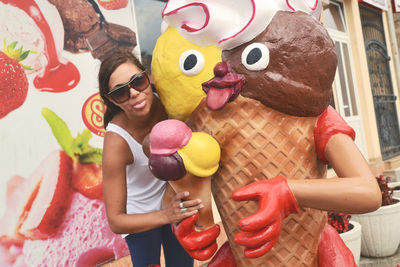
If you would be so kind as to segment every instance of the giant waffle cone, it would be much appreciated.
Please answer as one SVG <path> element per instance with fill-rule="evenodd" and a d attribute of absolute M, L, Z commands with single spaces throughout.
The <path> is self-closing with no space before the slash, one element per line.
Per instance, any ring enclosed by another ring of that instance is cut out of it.
<path fill-rule="evenodd" d="M 271 178 L 281 175 L 289 179 L 305 179 L 326 177 L 326 169 L 317 159 L 314 146 L 313 131 L 317 118 L 309 118 L 289 116 L 271 109 L 254 100 L 240 96 L 220 111 L 213 112 L 209 110 L 203 101 L 191 116 L 189 124 L 194 131 L 204 131 L 214 136 L 220 144 L 222 150 L 220 168 L 212 179 L 212 192 L 231 246 L 238 267 L 257 266 L 317 266 L 317 251 L 320 234 L 326 222 L 326 212 L 310 209 L 300 209 L 299 213 L 288 216 L 283 222 L 280 238 L 271 250 L 262 257 L 251 259 L 245 258 L 243 252 L 244 248 L 234 243 L 234 235 L 240 231 L 237 225 L 239 220 L 256 212 L 259 204 L 254 201 L 235 202 L 231 197 L 233 191 L 252 182 Z"/>

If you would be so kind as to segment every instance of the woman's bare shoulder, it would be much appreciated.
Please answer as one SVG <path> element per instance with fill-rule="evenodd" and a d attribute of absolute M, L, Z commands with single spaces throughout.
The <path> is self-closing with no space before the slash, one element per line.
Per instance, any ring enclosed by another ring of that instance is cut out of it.
<path fill-rule="evenodd" d="M 122 136 L 117 133 L 109 131 L 108 130 L 105 134 L 104 138 L 103 149 L 103 159 L 106 158 L 106 159 L 111 158 L 122 160 L 126 163 L 128 164 L 133 163 L 134 158 L 127 142 Z"/>

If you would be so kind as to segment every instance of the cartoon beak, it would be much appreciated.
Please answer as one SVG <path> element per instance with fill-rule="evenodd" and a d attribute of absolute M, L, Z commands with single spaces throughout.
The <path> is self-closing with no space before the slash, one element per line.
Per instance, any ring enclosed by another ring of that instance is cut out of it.
<path fill-rule="evenodd" d="M 204 91 L 207 95 L 206 99 L 207 105 L 212 111 L 221 110 L 229 102 L 233 101 L 238 96 L 242 89 L 244 85 L 245 81 L 245 76 L 241 74 L 235 74 L 232 72 L 228 63 L 223 61 L 216 64 L 214 68 L 214 77 L 208 81 L 203 83 L 202 87 Z"/>

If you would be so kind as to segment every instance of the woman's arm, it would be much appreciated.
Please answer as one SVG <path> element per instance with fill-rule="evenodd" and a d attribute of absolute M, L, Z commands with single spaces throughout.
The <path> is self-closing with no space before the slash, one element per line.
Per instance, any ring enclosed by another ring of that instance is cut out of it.
<path fill-rule="evenodd" d="M 188 208 L 185 213 L 181 213 L 179 205 L 181 199 L 186 197 L 187 192 L 180 192 L 172 199 L 166 207 L 159 211 L 152 212 L 141 214 L 126 214 L 126 165 L 132 163 L 134 159 L 130 150 L 125 141 L 121 137 L 114 133 L 107 133 L 104 139 L 103 152 L 103 188 L 104 200 L 109 224 L 112 231 L 118 234 L 127 233 L 135 233 L 150 230 L 166 224 L 176 223 L 185 218 L 196 214 L 201 207 L 201 200 L 184 201 L 184 206 Z"/>
<path fill-rule="evenodd" d="M 350 137 L 343 134 L 336 134 L 330 138 L 325 150 L 325 154 L 326 158 L 340 178 L 322 179 L 288 180 L 289 186 L 300 206 L 331 211 L 350 213 L 364 213 L 373 211 L 379 208 L 381 204 L 381 195 L 379 187 L 374 176 L 370 170 L 366 161 Z"/>

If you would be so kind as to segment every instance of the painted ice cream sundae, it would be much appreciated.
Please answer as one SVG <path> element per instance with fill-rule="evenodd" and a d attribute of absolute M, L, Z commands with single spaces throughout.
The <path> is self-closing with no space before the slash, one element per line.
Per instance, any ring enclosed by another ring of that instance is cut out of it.
<path fill-rule="evenodd" d="M 51 152 L 27 179 L 17 175 L 11 178 L 7 184 L 6 212 L 0 219 L 0 266 L 7 266 L 93 266 L 120 258 L 129 254 L 126 244 L 122 237 L 113 233 L 109 227 L 102 198 L 101 157 L 101 150 L 87 145 L 91 135 L 87 129 L 73 139 L 64 121 L 49 109 L 43 108 L 42 113 L 63 149 Z"/>
<path fill-rule="evenodd" d="M 36 52 L 29 55 L 24 61 L 24 65 L 30 66 L 35 71 L 40 71 L 47 65 L 48 61 L 45 54 L 45 41 L 41 32 L 32 18 L 24 10 L 4 1 L 0 1 L 0 17 L 2 18 L 2 22 L 0 26 L 0 31 L 1 43 L 5 38 L 9 44 L 10 42 L 16 41 L 27 50 L 31 50 Z M 59 57 L 63 49 L 64 43 L 63 25 L 57 9 L 47 1 L 37 1 L 37 4 L 41 10 L 44 10 L 43 15 L 46 21 L 51 25 L 50 29 L 54 40 L 54 44 Z M 33 71 L 28 71 L 29 73 Z"/>
<path fill-rule="evenodd" d="M 10 0 L 1 0 L 3 7 L 19 16 L 21 11 L 26 14 L 21 16 L 31 25 L 28 28 L 36 28 L 28 36 L 34 35 L 32 39 L 37 42 L 28 42 L 27 45 L 34 45 L 28 48 L 32 50 L 38 49 L 39 55 L 38 61 L 34 65 L 36 70 L 41 70 L 36 75 L 33 82 L 36 88 L 43 91 L 57 92 L 61 92 L 73 89 L 79 83 L 80 77 L 79 71 L 73 63 L 67 61 L 60 57 L 60 54 L 63 49 L 63 36 L 60 36 L 63 32 L 61 20 L 55 8 L 47 2 L 41 0 L 37 1 L 31 0 L 24 1 Z M 18 37 L 23 34 L 26 29 L 20 23 L 19 32 L 14 32 Z M 44 15 L 44 10 L 48 10 L 47 16 Z M 6 35 L 9 30 L 14 30 L 6 28 Z M 15 19 L 10 22 L 15 23 Z"/>
<path fill-rule="evenodd" d="M 1 106 L 0 111 L 0 119 L 10 112 L 18 108 L 25 102 L 28 91 L 28 76 L 32 76 L 34 87 L 41 91 L 57 93 L 66 91 L 76 88 L 81 79 L 79 69 L 63 55 L 63 51 L 74 53 L 90 52 L 93 57 L 100 60 L 108 53 L 115 48 L 124 49 L 132 51 L 136 44 L 136 35 L 131 29 L 125 26 L 107 22 L 95 0 L 76 0 L 72 1 L 44 0 L 28 0 L 24 1 L 10 0 L 0 0 L 0 16 L 2 20 L 0 27 L 0 38 L 3 45 L 0 52 L 0 88 L 3 93 L 0 97 Z"/>

